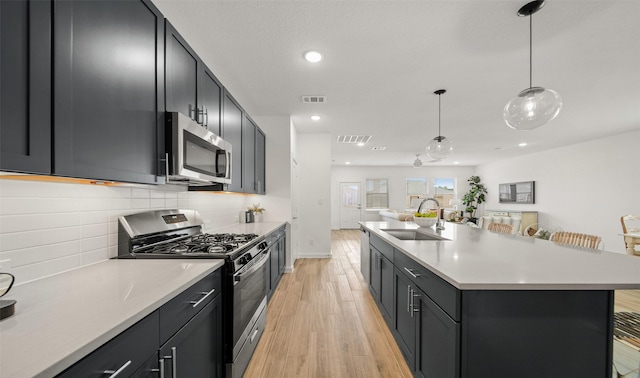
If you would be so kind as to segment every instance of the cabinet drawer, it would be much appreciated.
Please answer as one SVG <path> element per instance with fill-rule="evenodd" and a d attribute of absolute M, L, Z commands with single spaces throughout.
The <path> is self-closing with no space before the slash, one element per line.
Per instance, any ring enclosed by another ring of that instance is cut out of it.
<path fill-rule="evenodd" d="M 218 295 L 221 291 L 221 283 L 222 269 L 218 269 L 184 291 L 169 302 L 160 308 L 160 343 L 164 343 L 180 329 L 186 323 Z"/>
<path fill-rule="evenodd" d="M 108 342 L 59 375 L 58 378 L 68 378 L 79 377 L 86 378 L 90 377 L 103 378 L 121 369 L 121 377 L 129 376 L 155 353 L 160 345 L 158 334 L 159 322 L 158 311 L 155 311 Z M 111 373 L 104 373 L 109 370 Z"/>
<path fill-rule="evenodd" d="M 430 298 L 452 318 L 457 321 L 460 321 L 460 292 L 456 288 L 439 277 L 400 251 L 395 251 L 395 266 L 406 275 Z M 406 270 L 410 270 L 413 274 L 410 273 Z"/>
<path fill-rule="evenodd" d="M 392 262 L 394 261 L 393 248 L 393 247 L 372 233 L 370 236 L 370 245 L 374 247 L 379 251 Z"/>

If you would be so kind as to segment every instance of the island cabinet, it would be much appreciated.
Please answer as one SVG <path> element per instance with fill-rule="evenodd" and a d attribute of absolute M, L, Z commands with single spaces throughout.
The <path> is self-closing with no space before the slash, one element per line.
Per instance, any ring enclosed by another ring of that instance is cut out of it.
<path fill-rule="evenodd" d="M 57 1 L 53 3 L 53 115 L 53 174 L 61 176 L 105 180 L 156 184 L 164 182 L 164 164 L 160 162 L 164 155 L 164 17 L 149 0 L 132 1 Z"/>
<path fill-rule="evenodd" d="M 371 257 L 370 261 L 371 267 L 371 277 L 370 290 L 387 324 L 391 327 L 393 323 L 394 292 L 393 248 L 376 236 L 371 235 L 370 240 L 370 245 Z"/>
<path fill-rule="evenodd" d="M 60 374 L 60 378 L 76 377 L 83 378 L 112 376 L 125 377 L 223 377 L 222 322 L 221 269 L 218 269 L 181 293 L 164 305 Z"/>
<path fill-rule="evenodd" d="M 51 32 L 52 20 L 51 3 L 43 1 L 0 1 L 0 76 L 0 142 L 0 170 L 42 174 L 51 174 Z"/>
<path fill-rule="evenodd" d="M 404 252 L 380 238 L 372 231 L 370 236 L 371 266 L 371 291 L 386 321 L 388 308 L 384 303 L 385 277 L 381 268 L 386 264 L 392 267 L 392 316 L 391 331 L 408 365 L 416 377 L 463 378 L 508 376 L 527 377 L 611 377 L 613 324 L 613 290 L 592 288 L 578 290 L 558 288 L 518 288 L 516 283 L 493 289 L 480 288 L 473 283 L 467 288 L 459 289 L 422 264 L 413 254 Z M 437 243 L 453 243 L 454 241 L 413 244 L 417 252 L 430 256 L 430 247 L 435 253 Z"/>
<path fill-rule="evenodd" d="M 179 112 L 194 120 L 214 134 L 222 136 L 221 124 L 222 110 L 222 98 L 223 86 L 220 82 L 168 20 L 165 21 L 166 44 L 165 68 L 166 76 L 166 112 Z"/>
<path fill-rule="evenodd" d="M 460 295 L 459 291 L 399 251 L 396 251 L 394 276 L 396 321 L 393 334 L 410 368 L 414 371 L 414 375 L 420 377 L 449 377 L 454 378 L 460 376 L 459 364 L 460 360 L 460 338 L 459 305 Z"/>

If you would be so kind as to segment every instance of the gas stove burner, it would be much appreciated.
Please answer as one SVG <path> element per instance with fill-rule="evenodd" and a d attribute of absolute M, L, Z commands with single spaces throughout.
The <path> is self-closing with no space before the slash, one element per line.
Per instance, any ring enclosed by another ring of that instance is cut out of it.
<path fill-rule="evenodd" d="M 182 254 L 183 254 L 189 251 L 190 247 L 186 244 L 179 244 L 169 248 L 169 253 Z"/>

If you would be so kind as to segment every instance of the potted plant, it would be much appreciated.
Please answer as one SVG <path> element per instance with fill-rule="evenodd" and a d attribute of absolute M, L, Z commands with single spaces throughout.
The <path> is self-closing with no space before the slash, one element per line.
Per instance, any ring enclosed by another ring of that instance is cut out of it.
<path fill-rule="evenodd" d="M 266 212 L 266 209 L 262 208 L 258 202 L 257 204 L 253 204 L 253 206 L 247 208 L 248 211 L 252 211 L 254 214 L 256 223 L 257 222 L 262 222 L 262 215 L 265 210 Z"/>
<path fill-rule="evenodd" d="M 477 219 L 475 216 L 475 213 L 479 205 L 485 202 L 485 194 L 488 192 L 484 184 L 480 182 L 481 180 L 479 176 L 472 176 L 467 180 L 470 186 L 469 191 L 465 194 L 461 202 L 466 206 L 465 211 L 470 214 L 469 221 L 475 223 L 476 223 Z"/>

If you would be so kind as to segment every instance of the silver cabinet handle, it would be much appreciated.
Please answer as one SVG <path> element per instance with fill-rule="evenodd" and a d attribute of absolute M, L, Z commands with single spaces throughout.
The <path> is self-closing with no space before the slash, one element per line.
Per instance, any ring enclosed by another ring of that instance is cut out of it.
<path fill-rule="evenodd" d="M 200 299 L 201 300 L 195 301 L 191 301 L 188 303 L 192 304 L 193 309 L 194 308 L 198 306 L 201 303 L 208 297 L 215 292 L 216 289 L 215 288 L 208 292 L 201 292 L 199 293 L 205 296 Z"/>
<path fill-rule="evenodd" d="M 165 358 L 161 358 L 158 360 L 159 366 L 159 368 L 157 369 L 151 369 L 151 372 L 159 372 L 159 378 L 165 378 L 164 359 Z"/>
<path fill-rule="evenodd" d="M 130 360 L 125 363 L 118 369 L 114 371 L 115 370 L 107 370 L 103 371 L 103 374 L 110 374 L 108 378 L 115 378 L 133 362 Z"/>
<path fill-rule="evenodd" d="M 411 313 L 411 289 L 410 285 L 407 285 L 407 312 L 410 313 Z"/>
<path fill-rule="evenodd" d="M 177 347 L 171 347 L 171 355 L 169 356 L 164 356 L 164 359 L 171 359 L 172 361 L 172 378 L 177 378 Z M 164 369 L 162 364 L 161 366 L 161 370 L 165 370 Z M 163 375 L 162 371 L 161 372 Z"/>
<path fill-rule="evenodd" d="M 421 276 L 421 274 L 417 273 L 419 274 L 414 273 L 414 270 L 406 267 L 404 267 L 404 270 L 410 274 L 413 278 L 417 278 Z"/>
<path fill-rule="evenodd" d="M 420 295 L 419 294 L 415 294 L 416 292 L 412 290 L 411 309 L 412 307 L 411 316 L 412 317 L 414 317 L 414 313 L 421 311 L 418 309 L 420 308 L 416 309 L 415 302 L 415 298 L 420 297 Z"/>
<path fill-rule="evenodd" d="M 259 330 L 257 327 L 253 332 L 250 338 L 250 342 L 253 342 L 254 338 L 255 338 L 259 331 Z"/>
<path fill-rule="evenodd" d="M 203 118 L 204 128 L 208 127 L 208 111 L 203 105 L 203 112 L 204 110 Z"/>

